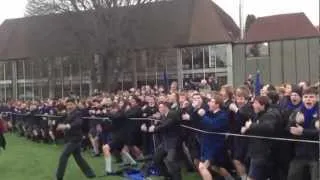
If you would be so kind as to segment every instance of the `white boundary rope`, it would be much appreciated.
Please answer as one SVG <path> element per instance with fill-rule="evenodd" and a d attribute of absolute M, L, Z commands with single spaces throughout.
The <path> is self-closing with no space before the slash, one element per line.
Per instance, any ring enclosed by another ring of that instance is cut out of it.
<path fill-rule="evenodd" d="M 233 136 L 238 137 L 242 137 L 259 139 L 270 140 L 283 141 L 294 142 L 309 143 L 316 144 L 320 144 L 320 141 L 311 140 L 295 139 L 282 138 L 272 137 L 260 136 L 250 135 L 246 135 L 230 133 L 212 132 L 207 131 L 199 129 L 185 125 L 179 125 L 183 128 L 185 128 L 199 133 L 211 135 Z M 157 119 L 152 118 L 129 118 L 130 120 L 139 121 L 162 121 Z M 91 120 L 95 119 L 100 120 L 98 119 L 105 120 L 110 120 L 109 118 L 95 117 L 83 117 L 83 119 L 86 119 Z M 37 116 L 46 117 L 61 117 L 59 116 L 41 115 L 37 115 Z M 13 114 L 12 112 L 11 114 Z"/>
<path fill-rule="evenodd" d="M 179 125 L 183 128 L 184 128 L 201 133 L 205 134 L 229 136 L 241 137 L 252 138 L 260 139 L 271 140 L 283 141 L 294 142 L 300 142 L 307 143 L 320 144 L 320 141 L 307 140 L 293 139 L 284 138 L 270 137 L 261 136 L 247 135 L 237 134 L 229 133 L 211 132 L 199 129 L 184 125 Z M 152 121 L 160 121 L 160 120 L 149 118 L 132 118 L 132 120 L 138 120 L 140 119 Z"/>
<path fill-rule="evenodd" d="M 188 126 L 184 125 L 181 125 L 181 127 L 194 131 L 196 131 L 205 134 L 217 135 L 232 136 L 241 137 L 254 138 L 258 139 L 273 140 L 281 141 L 298 142 L 311 143 L 318 144 L 320 143 L 319 141 L 305 140 L 291 139 L 283 138 L 269 137 L 261 136 L 245 135 L 229 133 L 228 133 L 210 132 L 202 130 Z"/>

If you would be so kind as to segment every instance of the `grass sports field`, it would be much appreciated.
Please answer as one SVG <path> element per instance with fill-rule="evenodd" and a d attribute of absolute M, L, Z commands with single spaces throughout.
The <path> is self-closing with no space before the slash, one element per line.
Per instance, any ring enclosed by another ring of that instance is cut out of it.
<path fill-rule="evenodd" d="M 8 145 L 7 150 L 0 152 L 0 180 L 54 180 L 55 171 L 58 163 L 58 159 L 60 154 L 62 150 L 62 146 L 50 145 L 39 143 L 30 142 L 23 137 L 19 137 L 14 134 L 5 134 Z M 82 173 L 75 163 L 75 162 L 72 156 L 69 160 L 68 166 L 66 172 L 65 180 L 85 180 L 87 179 Z M 98 176 L 103 174 L 104 165 L 104 161 L 102 157 L 94 158 L 90 157 L 89 153 L 84 153 L 85 158 L 89 163 L 95 171 Z M 197 175 L 184 173 L 184 177 L 183 180 L 193 180 L 200 179 Z M 118 177 L 105 177 L 95 178 L 98 180 L 102 179 L 113 180 L 121 180 L 125 178 L 121 177 Z M 161 178 L 152 178 L 152 180 L 157 180 Z"/>

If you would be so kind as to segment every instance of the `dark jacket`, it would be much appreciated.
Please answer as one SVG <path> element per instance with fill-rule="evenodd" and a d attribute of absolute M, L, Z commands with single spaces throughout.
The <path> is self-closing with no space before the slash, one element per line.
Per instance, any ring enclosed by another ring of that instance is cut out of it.
<path fill-rule="evenodd" d="M 283 97 L 279 100 L 279 104 L 281 108 L 286 108 L 290 100 L 290 96 L 285 96 Z"/>
<path fill-rule="evenodd" d="M 305 123 L 307 122 L 307 118 L 308 110 L 303 106 L 292 113 L 292 114 L 289 119 L 289 127 L 297 126 L 296 125 L 296 121 L 295 121 L 297 113 L 299 112 L 303 113 L 305 116 L 305 122 L 301 125 L 304 127 L 303 134 L 300 136 L 293 136 L 294 138 L 299 139 L 310 140 L 319 141 L 319 131 L 315 128 L 315 124 L 319 116 L 317 109 L 317 104 L 313 109 L 313 110 L 308 111 L 313 113 L 309 115 L 312 117 L 309 119 L 309 123 Z M 319 146 L 318 144 L 308 143 L 307 143 L 298 142 L 294 143 L 294 152 L 295 158 L 307 160 L 318 160 L 319 154 Z"/>
<path fill-rule="evenodd" d="M 282 114 L 283 118 L 286 123 L 286 127 L 287 126 L 289 122 L 289 118 L 291 114 L 299 108 L 301 107 L 302 103 L 301 101 L 299 104 L 295 105 L 293 105 L 291 101 L 288 101 L 288 103 L 282 107 Z"/>
<path fill-rule="evenodd" d="M 275 132 L 273 136 L 276 137 L 283 137 L 284 135 L 284 129 L 285 129 L 287 124 L 283 117 L 283 110 L 280 106 L 279 104 L 271 104 L 270 107 L 276 116 L 276 125 Z"/>
<path fill-rule="evenodd" d="M 160 124 L 156 125 L 154 133 L 159 133 L 162 143 L 163 147 L 166 149 L 170 149 L 175 148 L 178 146 L 179 132 L 180 129 L 179 124 L 180 117 L 178 112 L 172 110 L 171 109 L 167 115 L 167 116 L 161 118 Z"/>
<path fill-rule="evenodd" d="M 241 129 L 249 119 L 253 119 L 254 117 L 254 112 L 251 104 L 249 103 L 248 103 L 243 106 L 244 107 L 239 108 L 238 112 L 236 113 L 235 114 L 235 133 L 236 133 L 240 134 L 241 130 Z"/>
<path fill-rule="evenodd" d="M 149 117 L 158 112 L 158 108 L 155 106 L 152 107 L 148 106 L 144 109 L 142 109 L 142 116 L 145 118 Z"/>
<path fill-rule="evenodd" d="M 248 130 L 246 134 L 250 135 L 270 137 L 274 135 L 275 131 L 276 131 L 277 117 L 279 117 L 278 111 L 276 111 L 271 108 L 267 108 L 266 110 L 261 112 L 257 114 L 256 118 L 253 121 L 251 126 Z M 270 158 L 272 150 L 272 143 L 274 143 L 270 140 L 260 139 L 254 138 L 250 138 L 249 141 L 249 148 L 248 153 L 249 157 L 254 158 L 266 158 L 266 159 Z"/>
<path fill-rule="evenodd" d="M 211 132 L 227 133 L 228 132 L 229 124 L 228 113 L 224 111 L 221 110 L 215 113 L 209 112 L 206 113 L 201 122 L 201 129 Z M 201 155 L 202 157 L 213 158 L 211 157 L 206 157 L 209 155 L 206 153 L 213 151 L 217 152 L 221 152 L 221 149 L 224 149 L 225 145 L 225 136 L 223 135 L 207 134 L 201 134 L 201 138 L 200 142 L 201 146 Z M 222 153 L 221 156 L 223 155 Z"/>
<path fill-rule="evenodd" d="M 225 101 L 222 107 L 222 110 L 226 111 L 228 113 L 229 123 L 229 130 L 233 133 L 235 133 L 236 129 L 235 113 L 229 110 L 231 109 L 229 109 L 230 105 L 234 102 L 230 99 L 226 100 L 228 101 Z"/>
<path fill-rule="evenodd" d="M 146 108 L 142 109 L 142 117 L 145 118 L 151 117 L 152 115 L 158 112 L 158 110 L 157 106 L 152 106 L 154 107 L 147 106 Z M 144 123 L 148 126 L 146 127 L 152 126 L 150 125 L 154 122 L 150 121 L 145 121 L 142 123 Z"/>
<path fill-rule="evenodd" d="M 112 124 L 111 129 L 113 136 L 115 136 L 120 137 L 118 136 L 125 137 L 127 135 L 128 125 L 128 124 L 130 120 L 127 118 L 122 110 L 117 111 L 119 112 L 113 113 L 109 113 L 108 117 L 112 120 Z"/>
<path fill-rule="evenodd" d="M 198 109 L 197 109 L 193 107 L 192 107 L 189 109 L 188 109 L 190 117 L 190 121 L 184 121 L 184 123 L 183 124 L 197 128 L 200 128 L 201 126 L 202 117 L 198 114 L 198 112 L 200 109 L 204 109 L 206 112 L 208 109 L 208 108 L 207 104 L 202 104 L 202 106 Z"/>
<path fill-rule="evenodd" d="M 140 106 L 136 106 L 129 109 L 129 110 L 125 112 L 125 114 L 126 118 L 130 119 L 131 118 L 141 118 L 142 116 L 142 111 Z M 136 120 L 129 120 L 128 125 L 128 130 L 131 132 L 140 132 L 140 128 L 142 124 L 142 121 Z"/>
<path fill-rule="evenodd" d="M 81 117 L 81 113 L 79 110 L 75 110 L 71 112 L 67 115 L 65 122 L 66 124 L 70 124 L 70 126 L 71 128 L 65 131 L 65 141 L 68 142 L 80 142 L 82 139 L 83 133 L 82 129 L 82 125 L 83 121 Z"/>
<path fill-rule="evenodd" d="M 285 164 L 288 164 L 291 160 L 293 156 L 293 143 L 288 141 L 272 141 L 272 157 L 274 162 L 277 166 Z M 287 113 L 289 113 L 289 111 L 287 111 L 283 108 L 281 108 L 280 104 L 273 104 L 269 107 L 277 114 L 275 131 L 273 137 L 279 138 L 289 138 L 290 134 L 287 127 L 288 123 L 288 119 L 286 119 Z"/>

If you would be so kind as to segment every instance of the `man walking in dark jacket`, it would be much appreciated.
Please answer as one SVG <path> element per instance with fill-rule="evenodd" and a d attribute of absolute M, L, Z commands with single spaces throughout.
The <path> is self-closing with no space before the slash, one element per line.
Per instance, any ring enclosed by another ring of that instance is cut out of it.
<path fill-rule="evenodd" d="M 66 143 L 64 147 L 64 149 L 61 155 L 59 160 L 59 164 L 56 175 L 57 180 L 63 180 L 64 175 L 68 160 L 71 154 L 72 155 L 73 155 L 76 162 L 82 171 L 88 178 L 92 178 L 96 177 L 96 176 L 88 164 L 83 158 L 81 155 L 81 142 L 83 133 L 82 132 L 82 125 L 81 112 L 77 110 L 75 101 L 74 99 L 70 99 L 68 100 L 67 101 L 67 105 L 68 115 L 65 124 L 60 124 L 57 126 L 57 130 L 60 131 L 64 131 L 65 133 L 65 137 Z"/>
<path fill-rule="evenodd" d="M 147 131 L 151 133 L 158 133 L 161 139 L 161 144 L 157 148 L 157 150 L 154 156 L 154 160 L 157 165 L 160 169 L 161 173 L 165 176 L 166 179 L 177 180 L 181 180 L 181 174 L 179 164 L 177 160 L 177 153 L 179 133 L 179 121 L 180 117 L 178 112 L 169 109 L 169 105 L 160 101 L 159 106 L 159 111 L 161 115 L 161 119 L 159 125 L 152 125 L 148 129 L 144 123 L 141 127 L 141 130 L 146 132 Z"/>
<path fill-rule="evenodd" d="M 253 105 L 254 111 L 256 114 L 256 118 L 252 121 L 246 121 L 244 128 L 243 126 L 240 133 L 244 134 L 259 136 L 271 136 L 276 132 L 277 117 L 279 117 L 278 111 L 274 111 L 273 109 L 269 107 L 269 98 L 265 96 L 259 96 L 255 98 Z M 250 139 L 249 142 L 248 155 L 251 159 L 250 164 L 249 174 L 247 179 L 252 180 L 265 180 L 271 177 L 271 173 L 272 163 L 271 159 L 272 145 L 272 141 L 263 139 Z"/>

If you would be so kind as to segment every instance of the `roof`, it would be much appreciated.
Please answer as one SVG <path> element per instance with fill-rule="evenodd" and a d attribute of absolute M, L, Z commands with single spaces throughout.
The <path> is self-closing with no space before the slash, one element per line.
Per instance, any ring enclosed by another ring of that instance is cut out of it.
<path fill-rule="evenodd" d="M 250 27 L 245 37 L 245 42 L 260 42 L 280 40 L 305 38 L 316 37 L 320 35 L 318 31 L 304 13 L 294 13 L 292 14 L 284 14 L 271 16 L 261 17 L 256 20 Z"/>
<path fill-rule="evenodd" d="M 99 14 L 108 17 L 113 17 L 112 22 L 113 26 L 102 24 L 96 21 L 98 15 L 96 11 L 89 11 L 78 13 L 53 14 L 49 15 L 28 17 L 23 18 L 6 20 L 0 27 L 0 60 L 29 58 L 27 57 L 58 56 L 83 53 L 91 53 L 96 52 L 110 45 L 101 41 L 101 39 L 108 39 L 108 44 L 111 36 L 121 48 L 165 48 L 187 46 L 200 44 L 217 43 L 227 43 L 235 41 L 239 34 L 239 29 L 230 16 L 210 0 L 175 0 L 147 4 L 136 6 L 105 9 Z M 120 23 L 125 18 L 126 24 Z"/>

